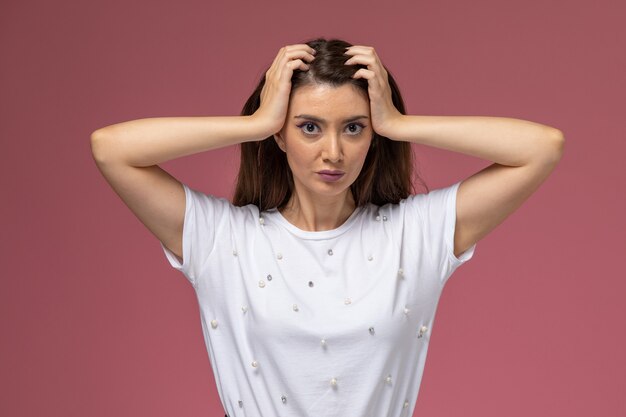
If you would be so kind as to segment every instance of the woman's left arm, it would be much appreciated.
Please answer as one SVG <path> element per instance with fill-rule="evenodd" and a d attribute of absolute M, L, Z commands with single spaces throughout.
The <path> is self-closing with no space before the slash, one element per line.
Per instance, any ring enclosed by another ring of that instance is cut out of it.
<path fill-rule="evenodd" d="M 393 106 L 386 71 L 372 47 L 352 46 L 345 53 L 353 56 L 345 63 L 366 65 L 367 69 L 363 68 L 356 71 L 354 77 L 367 79 L 373 129 L 381 135 L 393 140 L 413 142 L 462 153 L 495 162 L 470 176 L 461 182 L 457 193 L 454 253 L 457 257 L 490 232 L 524 203 L 538 188 L 554 169 L 561 158 L 564 147 L 564 136 L 560 129 L 525 120 L 502 117 L 474 116 L 433 116 L 403 115 Z"/>
<path fill-rule="evenodd" d="M 457 213 L 454 243 L 454 255 L 458 256 L 498 226 L 533 194 L 555 168 L 562 155 L 564 147 L 564 136 L 559 129 L 524 120 L 500 117 L 470 116 L 425 116 L 401 115 L 393 125 L 397 127 L 381 135 L 390 138 L 418 143 L 467 154 L 495 162 L 463 180 L 458 188 L 456 207 Z"/>

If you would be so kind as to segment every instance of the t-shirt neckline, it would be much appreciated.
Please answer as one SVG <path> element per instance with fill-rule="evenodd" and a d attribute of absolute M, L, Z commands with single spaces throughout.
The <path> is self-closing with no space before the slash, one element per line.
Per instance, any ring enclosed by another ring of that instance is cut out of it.
<path fill-rule="evenodd" d="M 348 230 L 355 222 L 359 213 L 363 210 L 363 206 L 358 206 L 340 226 L 334 229 L 319 231 L 307 231 L 299 228 L 288 221 L 276 207 L 266 213 L 271 214 L 271 218 L 295 235 L 301 238 L 308 239 L 329 239 L 338 236 Z"/>

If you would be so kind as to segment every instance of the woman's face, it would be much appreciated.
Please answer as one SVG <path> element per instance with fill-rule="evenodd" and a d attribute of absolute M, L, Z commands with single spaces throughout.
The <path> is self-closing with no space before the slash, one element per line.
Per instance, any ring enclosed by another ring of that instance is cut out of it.
<path fill-rule="evenodd" d="M 351 184 L 356 180 L 363 166 L 373 135 L 370 120 L 369 100 L 366 94 L 349 83 L 335 88 L 327 83 L 302 86 L 291 93 L 289 107 L 284 126 L 275 136 L 276 141 L 281 149 L 285 152 L 294 180 L 296 191 L 300 197 L 304 193 L 308 194 L 309 200 L 338 196 L 348 191 Z"/>

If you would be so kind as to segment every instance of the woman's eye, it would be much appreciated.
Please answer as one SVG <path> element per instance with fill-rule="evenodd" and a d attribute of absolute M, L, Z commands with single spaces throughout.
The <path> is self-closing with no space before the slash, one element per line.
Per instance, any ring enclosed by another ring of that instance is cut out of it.
<path fill-rule="evenodd" d="M 314 134 L 315 132 L 315 128 L 316 128 L 315 124 L 314 124 L 310 122 L 306 122 L 299 126 L 299 128 L 303 129 L 305 133 L 310 134 Z"/>
<path fill-rule="evenodd" d="M 363 130 L 364 126 L 357 123 L 352 123 L 347 126 L 348 130 L 351 134 L 355 135 L 359 134 Z"/>

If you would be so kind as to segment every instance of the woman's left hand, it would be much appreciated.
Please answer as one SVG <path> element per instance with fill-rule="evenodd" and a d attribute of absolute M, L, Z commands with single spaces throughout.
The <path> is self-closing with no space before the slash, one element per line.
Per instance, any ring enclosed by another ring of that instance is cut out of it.
<path fill-rule="evenodd" d="M 393 104 L 392 100 L 391 89 L 388 80 L 388 74 L 373 47 L 367 46 L 354 45 L 347 48 L 345 54 L 352 56 L 344 63 L 348 65 L 359 64 L 366 65 L 368 69 L 362 68 L 357 70 L 352 78 L 365 78 L 368 82 L 368 91 L 370 102 L 371 121 L 373 130 L 380 135 L 393 139 L 394 125 L 398 126 L 393 120 L 399 120 L 403 116 Z"/>

